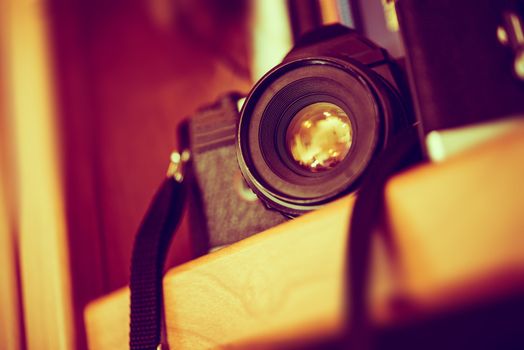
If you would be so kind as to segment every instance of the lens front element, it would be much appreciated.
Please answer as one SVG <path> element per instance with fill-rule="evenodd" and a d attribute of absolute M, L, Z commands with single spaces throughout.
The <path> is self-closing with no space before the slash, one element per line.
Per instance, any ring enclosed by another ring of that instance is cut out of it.
<path fill-rule="evenodd" d="M 286 132 L 286 143 L 287 149 L 293 160 L 302 167 L 312 172 L 321 172 L 331 169 L 341 162 L 347 155 L 351 147 L 353 138 L 353 130 L 351 122 L 347 114 L 338 106 L 332 103 L 324 102 L 317 102 L 309 105 L 300 110 L 293 118 Z"/>
<path fill-rule="evenodd" d="M 397 108 L 396 93 L 389 94 L 389 87 L 373 70 L 352 61 L 335 58 L 313 57 L 293 60 L 276 67 L 257 83 L 247 98 L 242 110 L 238 128 L 237 151 L 239 165 L 246 182 L 266 205 L 290 216 L 294 216 L 319 208 L 330 201 L 357 190 L 363 175 L 378 152 L 383 149 L 386 139 L 392 129 L 392 118 L 403 117 L 403 111 Z"/>

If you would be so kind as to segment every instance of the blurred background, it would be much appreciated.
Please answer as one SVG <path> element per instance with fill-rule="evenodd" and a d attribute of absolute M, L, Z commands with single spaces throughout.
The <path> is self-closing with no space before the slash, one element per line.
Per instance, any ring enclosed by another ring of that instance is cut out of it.
<path fill-rule="evenodd" d="M 357 29 L 386 48 L 395 56 L 403 56 L 398 35 L 386 28 L 382 1 L 300 0 L 1 0 L 0 5 L 0 342 L 2 349 L 86 349 L 82 311 L 89 301 L 128 284 L 131 249 L 135 232 L 151 197 L 164 175 L 170 153 L 176 146 L 176 125 L 199 107 L 230 91 L 247 93 L 254 82 L 280 61 L 299 35 L 323 23 L 341 22 Z M 186 219 L 172 245 L 169 267 L 192 259 L 194 251 Z"/>

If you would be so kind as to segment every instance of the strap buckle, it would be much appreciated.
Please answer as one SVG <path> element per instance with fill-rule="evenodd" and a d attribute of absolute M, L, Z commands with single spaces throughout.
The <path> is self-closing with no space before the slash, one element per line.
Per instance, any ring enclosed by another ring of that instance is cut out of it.
<path fill-rule="evenodd" d="M 519 79 L 524 81 L 524 21 L 517 11 L 506 11 L 503 15 L 503 24 L 497 27 L 497 39 L 502 45 L 509 46 L 514 52 L 514 60 L 513 69 L 514 73 Z"/>
<path fill-rule="evenodd" d="M 167 170 L 166 176 L 169 178 L 174 178 L 177 182 L 181 183 L 184 178 L 184 168 L 185 164 L 190 160 L 190 152 L 186 149 L 180 153 L 177 151 L 173 151 L 170 156 L 170 163 Z M 159 350 L 161 349 L 156 348 Z"/>

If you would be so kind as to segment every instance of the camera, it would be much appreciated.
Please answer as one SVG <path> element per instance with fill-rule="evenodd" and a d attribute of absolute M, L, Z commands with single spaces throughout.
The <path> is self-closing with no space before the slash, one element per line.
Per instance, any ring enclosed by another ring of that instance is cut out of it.
<path fill-rule="evenodd" d="M 412 123 L 408 95 L 396 64 L 382 48 L 341 24 L 322 27 L 304 36 L 285 57 L 282 63 L 271 70 L 256 83 L 239 109 L 238 104 L 242 96 L 232 93 L 201 109 L 184 124 L 183 133 L 187 139 L 192 156 L 193 200 L 196 213 L 194 222 L 207 236 L 211 247 L 229 244 L 278 224 L 285 220 L 319 208 L 340 197 L 356 191 L 370 164 L 394 137 L 398 130 Z"/>

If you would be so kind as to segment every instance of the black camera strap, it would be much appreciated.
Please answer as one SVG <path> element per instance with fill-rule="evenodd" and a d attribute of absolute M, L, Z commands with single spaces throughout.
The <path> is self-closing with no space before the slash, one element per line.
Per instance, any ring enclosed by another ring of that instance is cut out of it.
<path fill-rule="evenodd" d="M 144 350 L 167 349 L 167 342 L 160 339 L 163 333 L 163 295 L 162 280 L 165 261 L 170 242 L 182 216 L 185 200 L 185 186 L 183 182 L 183 165 L 188 159 L 188 152 L 180 154 L 175 152 L 171 156 L 171 161 L 168 171 L 167 177 L 162 183 L 151 203 L 136 235 L 132 255 L 130 285 L 130 323 L 129 344 L 131 350 Z"/>
<path fill-rule="evenodd" d="M 372 163 L 363 178 L 353 209 L 350 223 L 345 271 L 346 275 L 345 285 L 347 297 L 345 313 L 346 319 L 346 338 L 344 348 L 355 350 L 366 350 L 374 348 L 371 320 L 369 312 L 369 281 L 372 246 L 372 235 L 376 232 L 383 234 L 387 243 L 391 240 L 386 229 L 376 230 L 381 221 L 376 219 L 384 216 L 384 192 L 387 181 L 394 174 L 405 168 L 418 162 L 422 159 L 422 155 L 416 127 L 409 127 L 399 132 L 393 141 Z M 395 253 L 390 251 L 393 258 Z M 386 246 L 391 247 L 388 243 Z"/>

